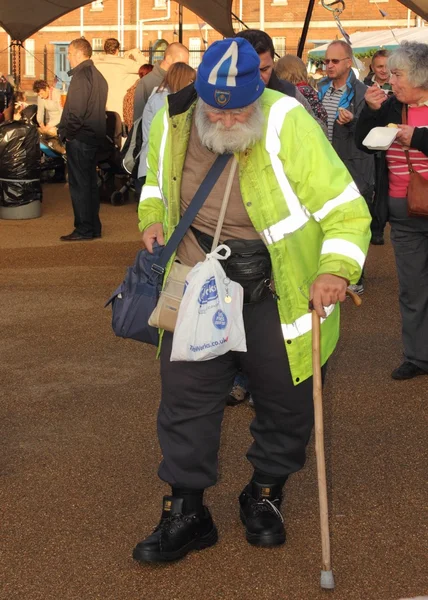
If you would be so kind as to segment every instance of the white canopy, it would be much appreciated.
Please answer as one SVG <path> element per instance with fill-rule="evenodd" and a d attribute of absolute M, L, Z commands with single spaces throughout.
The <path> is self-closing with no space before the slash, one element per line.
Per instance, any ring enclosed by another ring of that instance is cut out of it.
<path fill-rule="evenodd" d="M 366 52 L 372 49 L 392 49 L 397 46 L 403 41 L 414 41 L 428 43 L 428 27 L 411 28 L 386 30 L 381 30 L 361 32 L 357 32 L 350 35 L 350 39 L 354 53 Z M 328 43 L 309 51 L 309 58 L 315 59 L 324 57 Z"/>

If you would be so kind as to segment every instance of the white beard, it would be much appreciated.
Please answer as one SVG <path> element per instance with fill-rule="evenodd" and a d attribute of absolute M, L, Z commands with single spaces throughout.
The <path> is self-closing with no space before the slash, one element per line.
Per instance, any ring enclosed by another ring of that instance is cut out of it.
<path fill-rule="evenodd" d="M 264 116 L 259 101 L 256 101 L 253 105 L 253 109 L 248 119 L 245 123 L 235 123 L 232 127 L 226 128 L 219 120 L 215 123 L 211 123 L 205 111 L 210 107 L 200 98 L 198 98 L 194 116 L 196 128 L 201 142 L 208 149 L 217 154 L 241 152 L 252 146 L 263 137 L 264 125 Z"/>

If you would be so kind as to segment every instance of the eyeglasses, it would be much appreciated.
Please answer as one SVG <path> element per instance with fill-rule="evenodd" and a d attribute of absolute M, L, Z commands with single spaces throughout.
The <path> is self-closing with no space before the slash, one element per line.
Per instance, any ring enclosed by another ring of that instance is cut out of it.
<path fill-rule="evenodd" d="M 324 59 L 324 62 L 327 66 L 331 61 L 331 63 L 336 64 L 344 60 L 349 60 L 349 58 L 347 57 L 340 59 L 334 58 L 336 59 Z"/>

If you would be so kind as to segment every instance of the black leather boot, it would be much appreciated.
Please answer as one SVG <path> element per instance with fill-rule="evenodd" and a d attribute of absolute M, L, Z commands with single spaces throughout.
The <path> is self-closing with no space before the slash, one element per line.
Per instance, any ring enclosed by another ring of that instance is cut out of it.
<path fill-rule="evenodd" d="M 204 505 L 201 513 L 183 513 L 184 499 L 165 495 L 163 503 L 163 510 L 160 522 L 151 535 L 136 545 L 133 552 L 133 559 L 142 562 L 161 562 L 178 560 L 187 555 L 190 551 L 203 549 L 215 544 L 218 539 L 218 534 L 209 511 Z"/>
<path fill-rule="evenodd" d="M 286 538 L 285 530 L 282 516 L 280 512 L 280 507 L 282 499 L 282 485 L 275 485 L 271 486 L 259 484 L 252 480 L 244 489 L 239 498 L 240 506 L 240 518 L 246 529 L 246 539 L 251 544 L 261 546 L 273 546 L 283 544 Z"/>

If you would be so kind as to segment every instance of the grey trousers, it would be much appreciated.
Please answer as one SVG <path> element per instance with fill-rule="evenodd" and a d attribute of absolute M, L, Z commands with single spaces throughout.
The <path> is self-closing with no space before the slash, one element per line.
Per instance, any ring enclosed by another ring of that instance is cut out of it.
<path fill-rule="evenodd" d="M 249 429 L 254 440 L 246 456 L 255 469 L 276 478 L 287 476 L 303 467 L 305 460 L 305 450 L 313 425 L 312 377 L 294 387 L 290 371 L 276 303 L 270 296 L 262 302 L 244 306 L 244 318 L 248 351 L 244 353 L 230 352 L 212 360 L 200 362 L 170 362 L 172 334 L 164 334 L 161 356 L 162 397 L 158 417 L 158 436 L 163 456 L 158 475 L 171 486 L 204 489 L 215 484 L 217 479 L 217 468 L 222 420 L 227 398 L 232 388 L 237 369 L 241 368 L 249 377 L 249 384 L 255 404 L 255 417 Z"/>
<path fill-rule="evenodd" d="M 428 218 L 420 217 L 408 217 L 407 212 L 406 198 L 390 198 L 389 203 L 391 238 L 394 250 L 399 284 L 399 300 L 402 323 L 402 336 L 404 355 L 404 359 L 428 371 Z"/>

